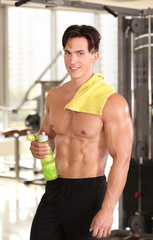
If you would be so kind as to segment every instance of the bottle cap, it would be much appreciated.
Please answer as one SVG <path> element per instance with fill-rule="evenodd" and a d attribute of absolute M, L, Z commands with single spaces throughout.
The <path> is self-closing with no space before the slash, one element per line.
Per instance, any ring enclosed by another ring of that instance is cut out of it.
<path fill-rule="evenodd" d="M 48 135 L 44 134 L 46 133 L 44 132 L 43 131 L 41 135 L 39 135 L 38 140 L 38 142 L 46 142 L 48 139 Z"/>
<path fill-rule="evenodd" d="M 31 134 L 29 135 L 27 135 L 27 140 L 30 141 L 34 141 L 38 140 L 38 136 L 35 136 Z"/>

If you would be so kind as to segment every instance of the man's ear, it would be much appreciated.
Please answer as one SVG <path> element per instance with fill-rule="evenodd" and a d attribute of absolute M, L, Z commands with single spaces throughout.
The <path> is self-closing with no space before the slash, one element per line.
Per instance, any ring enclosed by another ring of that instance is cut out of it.
<path fill-rule="evenodd" d="M 96 52 L 92 54 L 92 62 L 94 63 L 98 60 L 99 56 L 99 52 Z"/>

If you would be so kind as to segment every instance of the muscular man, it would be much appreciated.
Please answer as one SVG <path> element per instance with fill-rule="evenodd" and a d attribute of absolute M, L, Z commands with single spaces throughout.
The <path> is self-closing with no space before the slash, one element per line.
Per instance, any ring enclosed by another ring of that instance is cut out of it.
<path fill-rule="evenodd" d="M 66 68 L 71 78 L 70 81 L 57 88 L 51 89 L 48 94 L 46 101 L 46 113 L 40 131 L 46 132 L 49 136 L 49 140 L 53 150 L 56 146 L 56 154 L 55 159 L 58 175 L 58 179 L 46 182 L 46 191 L 39 205 L 32 226 L 30 240 L 85 240 L 102 239 L 110 234 L 113 221 L 113 214 L 115 206 L 123 190 L 126 181 L 129 165 L 133 139 L 133 129 L 127 102 L 123 97 L 114 92 L 106 98 L 102 111 L 98 114 L 89 113 L 83 110 L 72 110 L 65 107 L 74 97 L 78 91 L 83 87 L 84 95 L 90 86 L 91 79 L 95 76 L 93 71 L 94 63 L 98 60 L 99 56 L 98 47 L 99 49 L 100 36 L 99 32 L 93 27 L 84 25 L 80 26 L 76 25 L 71 25 L 65 32 L 63 36 L 64 60 Z M 46 157 L 49 152 L 48 145 L 39 143 L 35 141 L 31 143 L 31 151 L 33 156 L 40 159 Z M 105 170 L 108 154 L 112 155 L 113 161 L 108 177 L 106 186 Z M 93 97 L 96 91 L 93 91 L 87 98 Z M 95 84 L 95 77 L 91 84 Z M 99 104 L 95 104 L 95 107 L 101 103 L 98 98 Z M 91 108 L 87 104 L 86 108 Z"/>

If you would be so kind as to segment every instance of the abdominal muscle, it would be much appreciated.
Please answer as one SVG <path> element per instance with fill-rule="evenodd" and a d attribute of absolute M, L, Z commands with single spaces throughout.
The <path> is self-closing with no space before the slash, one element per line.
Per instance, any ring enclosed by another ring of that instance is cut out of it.
<path fill-rule="evenodd" d="M 108 153 L 106 147 L 102 145 L 102 144 L 98 139 L 94 138 L 91 139 L 79 137 L 74 135 L 75 134 L 71 134 L 71 136 L 66 135 L 62 136 L 58 135 L 56 137 L 56 156 L 55 158 L 58 175 L 63 178 L 85 178 L 103 176 L 105 172 L 106 161 L 107 159 Z"/>

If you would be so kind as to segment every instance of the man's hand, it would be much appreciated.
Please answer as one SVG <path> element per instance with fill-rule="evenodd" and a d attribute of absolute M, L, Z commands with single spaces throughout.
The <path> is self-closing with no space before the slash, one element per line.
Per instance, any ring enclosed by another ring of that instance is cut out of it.
<path fill-rule="evenodd" d="M 92 224 L 91 222 L 90 233 L 92 230 L 92 236 L 98 238 L 98 239 L 104 237 L 105 237 L 111 233 L 111 229 L 113 222 L 113 212 L 108 210 L 109 211 L 102 209 L 96 214 L 96 215 L 93 219 Z"/>
<path fill-rule="evenodd" d="M 37 141 L 32 141 L 31 144 L 30 150 L 32 154 L 35 158 L 42 159 L 46 157 L 48 157 L 46 156 L 50 153 L 50 149 L 47 143 L 40 143 Z M 37 136 L 40 134 L 36 133 L 33 135 Z"/>

